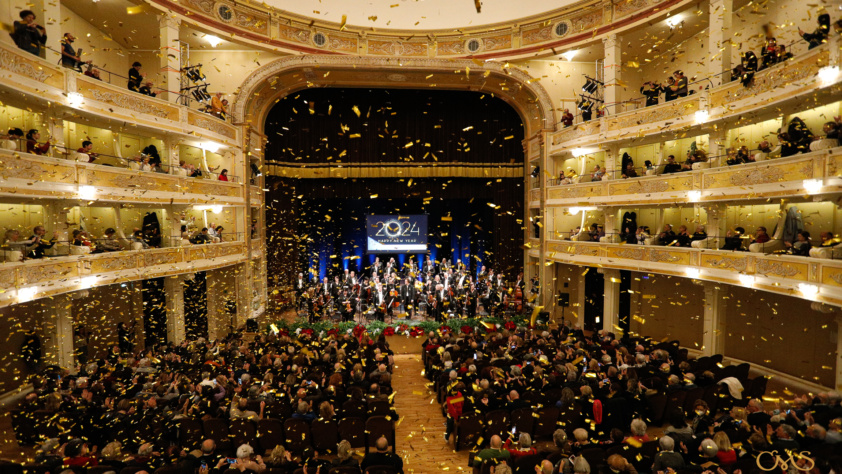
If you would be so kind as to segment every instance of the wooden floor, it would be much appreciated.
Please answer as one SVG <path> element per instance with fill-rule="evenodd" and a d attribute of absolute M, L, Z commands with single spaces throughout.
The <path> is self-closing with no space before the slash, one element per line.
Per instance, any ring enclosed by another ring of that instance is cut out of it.
<path fill-rule="evenodd" d="M 419 474 L 446 471 L 456 471 L 467 468 L 468 451 L 456 453 L 443 437 L 445 429 L 444 419 L 439 405 L 435 400 L 435 394 L 425 386 L 428 381 L 423 375 L 424 367 L 418 354 L 395 355 L 395 367 L 392 383 L 393 388 L 397 393 L 394 399 L 395 408 L 400 418 L 396 431 L 396 449 L 404 460 L 405 472 Z"/>

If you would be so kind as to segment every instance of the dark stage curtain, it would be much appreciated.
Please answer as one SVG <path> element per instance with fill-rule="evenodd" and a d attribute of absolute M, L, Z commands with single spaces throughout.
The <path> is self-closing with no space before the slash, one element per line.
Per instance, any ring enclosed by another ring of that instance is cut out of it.
<path fill-rule="evenodd" d="M 267 161 L 309 164 L 322 163 L 393 163 L 398 162 L 437 163 L 523 163 L 523 124 L 516 111 L 503 101 L 485 93 L 465 91 L 321 88 L 308 90 L 282 98 L 268 114 L 265 129 L 268 140 L 266 153 Z"/>
<path fill-rule="evenodd" d="M 316 279 L 341 274 L 344 270 L 365 271 L 376 255 L 366 255 L 365 216 L 369 214 L 428 214 L 428 250 L 431 258 L 469 261 L 474 273 L 480 264 L 502 271 L 511 279 L 522 269 L 523 249 L 523 181 L 519 179 L 483 180 L 475 179 L 431 179 L 413 180 L 411 187 L 406 180 L 384 179 L 349 180 L 331 179 L 315 179 L 301 180 L 269 176 L 267 180 L 267 225 L 269 278 L 271 287 L 291 284 L 298 272 L 310 273 Z M 406 256 L 395 256 L 399 263 L 407 262 Z M 416 261 L 423 261 L 423 254 L 415 255 Z"/>

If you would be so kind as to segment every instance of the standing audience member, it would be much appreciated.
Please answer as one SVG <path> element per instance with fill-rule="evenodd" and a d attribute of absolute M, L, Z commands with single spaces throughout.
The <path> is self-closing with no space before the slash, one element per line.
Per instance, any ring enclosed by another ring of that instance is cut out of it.
<path fill-rule="evenodd" d="M 92 152 L 93 144 L 90 140 L 86 140 L 82 142 L 82 146 L 77 150 L 77 161 L 86 162 L 91 162 L 95 161 L 98 156 L 97 154 Z"/>
<path fill-rule="evenodd" d="M 228 176 L 228 171 L 227 169 L 223 169 L 220 173 L 218 179 L 220 181 L 229 181 Z"/>
<path fill-rule="evenodd" d="M 806 41 L 807 41 L 809 45 L 808 49 L 812 49 L 826 43 L 830 28 L 830 14 L 824 13 L 818 16 L 818 28 L 812 33 L 806 33 L 799 27 L 798 31 L 800 36 Z"/>
<path fill-rule="evenodd" d="M 144 82 L 144 78 L 146 77 L 146 74 L 141 72 L 142 67 L 141 63 L 137 61 L 133 63 L 131 68 L 128 73 L 128 82 L 127 86 L 129 90 L 136 92 L 140 92 L 140 89 Z"/>
<path fill-rule="evenodd" d="M 58 235 L 58 231 L 54 232 L 52 237 L 47 243 L 42 239 L 46 233 L 45 227 L 38 225 L 33 230 L 33 236 L 29 239 L 33 242 L 34 248 L 29 253 L 28 258 L 39 259 L 44 257 L 46 249 L 51 249 L 57 241 Z"/>
<path fill-rule="evenodd" d="M 570 109 L 564 109 L 564 111 L 561 118 L 561 122 L 564 127 L 568 127 L 572 126 L 574 120 L 574 116 L 573 115 L 569 110 Z"/>
<path fill-rule="evenodd" d="M 74 35 L 70 33 L 65 33 L 61 42 L 62 49 L 61 50 L 61 61 L 63 66 L 67 68 L 76 70 L 78 72 L 82 72 L 81 67 L 84 63 L 90 65 L 91 61 L 83 62 L 79 54 L 72 46 L 76 39 Z"/>
<path fill-rule="evenodd" d="M 659 101 L 659 97 L 662 91 L 662 89 L 660 85 L 650 81 L 646 81 L 640 89 L 641 94 L 642 94 L 646 97 L 645 105 L 646 107 L 658 105 Z"/>
<path fill-rule="evenodd" d="M 36 22 L 36 15 L 30 10 L 22 10 L 19 14 L 21 21 L 14 21 L 12 37 L 16 45 L 21 49 L 37 56 L 40 56 L 42 47 L 46 44 L 47 37 L 45 28 Z"/>

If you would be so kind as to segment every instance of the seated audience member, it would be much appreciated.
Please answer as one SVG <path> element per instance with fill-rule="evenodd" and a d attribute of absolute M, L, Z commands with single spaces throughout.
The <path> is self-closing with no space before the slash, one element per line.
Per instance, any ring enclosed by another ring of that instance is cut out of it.
<path fill-rule="evenodd" d="M 692 170 L 694 164 L 708 161 L 707 155 L 703 150 L 695 149 L 691 149 L 687 154 L 687 159 L 682 166 L 682 170 Z"/>
<path fill-rule="evenodd" d="M 519 435 L 516 448 L 512 445 L 515 444 L 510 436 L 502 448 L 509 452 L 512 460 L 516 460 L 521 457 L 529 455 L 537 454 L 536 450 L 532 445 L 532 441 L 531 436 L 527 433 L 521 433 Z"/>
<path fill-rule="evenodd" d="M 771 448 L 779 452 L 792 451 L 798 451 L 800 447 L 799 443 L 796 441 L 797 431 L 793 426 L 785 423 L 782 423 L 774 430 L 771 425 L 767 425 L 766 431 L 767 439 L 771 439 Z"/>
<path fill-rule="evenodd" d="M 61 52 L 61 61 L 63 66 L 67 68 L 73 69 L 79 72 L 82 72 L 81 67 L 84 64 L 90 64 L 91 60 L 86 62 L 82 61 L 80 56 L 72 46 L 76 39 L 74 35 L 70 33 L 65 33 L 61 42 L 62 49 Z"/>
<path fill-rule="evenodd" d="M 300 466 L 292 457 L 291 453 L 285 449 L 284 445 L 278 444 L 272 451 L 269 457 L 264 462 L 268 469 L 278 470 L 283 474 L 293 474 Z"/>
<path fill-rule="evenodd" d="M 130 238 L 131 243 L 138 243 L 142 244 L 142 249 L 148 249 L 149 247 L 148 243 L 143 239 L 143 233 L 141 229 L 136 229 Z"/>
<path fill-rule="evenodd" d="M 833 146 L 839 146 L 840 128 L 842 128 L 839 123 L 840 117 L 835 117 L 835 120 L 826 122 L 823 126 L 823 131 L 827 140 L 833 140 Z"/>
<path fill-rule="evenodd" d="M 10 34 L 15 44 L 21 49 L 40 57 L 41 49 L 46 43 L 47 38 L 46 29 L 36 22 L 36 15 L 30 10 L 22 10 L 19 14 L 21 21 L 13 21 L 13 32 Z"/>
<path fill-rule="evenodd" d="M 596 241 L 599 241 L 601 238 L 606 236 L 606 233 L 603 225 L 597 225 Z"/>
<path fill-rule="evenodd" d="M 227 110 L 225 102 L 222 98 L 223 96 L 222 92 L 218 92 L 211 98 L 211 113 L 216 116 L 224 120 L 226 119 L 227 115 Z"/>
<path fill-rule="evenodd" d="M 655 168 L 651 161 L 649 160 L 645 160 L 644 163 L 644 167 L 647 171 L 651 171 L 655 169 Z"/>
<path fill-rule="evenodd" d="M 733 251 L 738 250 L 742 250 L 742 244 L 743 236 L 745 232 L 744 228 L 740 227 L 736 227 L 733 231 L 731 230 L 727 230 L 725 238 L 725 242 L 721 250 L 729 250 Z"/>
<path fill-rule="evenodd" d="M 646 239 L 650 237 L 650 235 L 648 231 L 648 227 L 644 226 L 639 226 L 636 232 L 636 236 L 637 244 L 644 245 Z"/>
<path fill-rule="evenodd" d="M 742 64 L 738 64 L 731 70 L 730 81 L 732 82 L 741 80 L 745 72 L 745 68 Z"/>
<path fill-rule="evenodd" d="M 58 238 L 58 231 L 53 232 L 52 238 L 48 241 L 44 241 L 44 236 L 46 233 L 45 227 L 38 225 L 33 230 L 33 234 L 30 238 L 30 240 L 34 246 L 29 253 L 28 258 L 39 259 L 44 257 L 47 249 L 53 248 Z"/>
<path fill-rule="evenodd" d="M 770 238 L 767 233 L 767 229 L 763 226 L 759 226 L 756 230 L 755 234 L 755 238 L 753 239 L 752 243 L 758 243 L 760 244 L 768 242 Z"/>
<path fill-rule="evenodd" d="M 375 441 L 376 452 L 366 454 L 360 466 L 363 471 L 372 466 L 389 466 L 394 468 L 399 474 L 403 474 L 403 462 L 401 457 L 389 451 L 388 440 L 382 436 Z M 497 437 L 499 444 L 501 438 Z M 509 452 L 503 451 L 507 454 Z"/>
<path fill-rule="evenodd" d="M 207 227 L 201 229 L 201 231 L 194 235 L 192 239 L 191 238 L 191 243 L 196 244 L 200 244 L 209 243 L 212 241 L 212 237 L 209 235 L 209 231 Z"/>
<path fill-rule="evenodd" d="M 842 243 L 842 239 L 835 237 L 832 232 L 825 231 L 820 233 L 821 244 L 818 246 L 823 247 L 831 247 Z"/>
<path fill-rule="evenodd" d="M 220 181 L 229 181 L 228 176 L 228 171 L 227 169 L 223 169 L 220 173 L 218 179 Z"/>
<path fill-rule="evenodd" d="M 789 254 L 801 256 L 809 256 L 809 252 L 812 246 L 810 242 L 810 234 L 806 231 L 799 231 L 796 235 L 796 242 L 785 242 L 785 245 L 788 249 Z"/>
<path fill-rule="evenodd" d="M 98 155 L 92 152 L 93 144 L 90 140 L 86 140 L 82 142 L 82 146 L 77 149 L 77 161 L 84 162 L 92 162 L 96 159 Z"/>
<path fill-rule="evenodd" d="M 787 132 L 783 132 L 779 130 L 777 135 L 779 144 L 769 155 L 775 155 L 783 157 L 793 156 L 799 152 L 797 145 L 790 137 L 790 136 Z"/>
<path fill-rule="evenodd" d="M 36 243 L 32 239 L 28 240 L 21 240 L 19 231 L 14 229 L 8 229 L 5 234 L 5 239 L 2 246 L 13 251 L 20 251 L 25 259 L 31 250 L 36 249 Z"/>
<path fill-rule="evenodd" d="M 98 80 L 102 81 L 101 80 L 99 69 L 96 68 L 89 62 L 86 67 L 84 73 L 84 75 L 92 78 Z"/>
<path fill-rule="evenodd" d="M 106 228 L 103 239 L 97 240 L 95 249 L 92 253 L 110 252 L 124 250 L 116 235 L 116 230 L 112 228 Z"/>
<path fill-rule="evenodd" d="M 561 118 L 561 122 L 564 127 L 568 127 L 572 126 L 574 119 L 574 117 L 570 110 L 565 108 Z"/>
<path fill-rule="evenodd" d="M 144 78 L 146 77 L 146 74 L 141 72 L 142 67 L 142 63 L 135 61 L 129 71 L 128 76 L 128 81 L 127 88 L 132 91 L 136 92 L 140 92 L 140 89 L 144 82 Z"/>
<path fill-rule="evenodd" d="M 493 435 L 490 440 L 490 443 L 488 448 L 482 450 L 474 457 L 472 465 L 476 467 L 481 466 L 483 462 L 490 460 L 496 461 L 507 460 L 511 458 L 510 452 L 502 447 L 503 443 L 499 435 Z"/>
<path fill-rule="evenodd" d="M 675 155 L 668 155 L 666 164 L 663 171 L 664 174 L 669 174 L 679 172 L 682 170 L 682 166 L 675 162 Z"/>
<path fill-rule="evenodd" d="M 696 241 L 705 240 L 707 237 L 706 231 L 704 226 L 702 225 L 697 225 L 695 231 L 692 235 L 691 240 L 692 241 Z"/>
<path fill-rule="evenodd" d="M 685 463 L 683 457 L 678 453 L 674 452 L 675 443 L 672 437 L 665 435 L 658 440 L 659 442 L 660 450 L 654 459 L 652 470 L 654 472 L 666 472 L 668 468 L 676 472 L 685 467 Z"/>
<path fill-rule="evenodd" d="M 78 468 L 83 470 L 92 467 L 96 467 L 98 464 L 97 456 L 93 453 L 85 442 L 77 438 L 69 441 L 64 447 L 64 458 L 62 464 L 63 468 Z"/>
<path fill-rule="evenodd" d="M 740 78 L 740 82 L 744 87 L 748 87 L 752 84 L 754 76 L 758 69 L 758 61 L 756 56 L 753 51 L 748 51 L 741 54 L 742 74 Z"/>
<path fill-rule="evenodd" d="M 835 418 L 829 422 L 827 432 L 826 430 L 825 442 L 829 444 L 838 444 L 842 443 L 842 418 Z"/>
<path fill-rule="evenodd" d="M 733 448 L 730 440 L 727 434 L 723 431 L 719 431 L 714 434 L 713 439 L 718 448 L 717 455 L 716 453 L 717 462 L 720 466 L 727 467 L 737 462 L 737 453 Z"/>
<path fill-rule="evenodd" d="M 253 448 L 247 444 L 241 444 L 236 451 L 236 459 L 234 463 L 229 465 L 229 469 L 238 470 L 241 472 L 249 471 L 254 473 L 259 474 L 266 470 L 267 468 L 260 455 L 255 456 Z M 222 458 L 216 467 L 219 469 L 229 461 L 225 458 Z"/>
<path fill-rule="evenodd" d="M 647 428 L 646 422 L 639 418 L 631 420 L 630 427 L 631 436 L 630 436 L 624 440 L 627 444 L 631 444 L 635 446 L 639 446 L 646 442 L 651 441 L 646 432 Z"/>
<path fill-rule="evenodd" d="M 26 152 L 31 154 L 42 155 L 48 153 L 51 145 L 49 139 L 45 143 L 41 144 L 37 141 L 41 139 L 40 132 L 36 129 L 31 129 L 26 135 Z"/>
<path fill-rule="evenodd" d="M 659 101 L 659 97 L 662 91 L 662 87 L 660 85 L 650 81 L 646 81 L 640 89 L 640 93 L 646 97 L 645 105 L 646 107 L 658 105 Z"/>
<path fill-rule="evenodd" d="M 22 139 L 24 135 L 23 131 L 19 128 L 11 128 L 5 136 L 0 139 L 0 148 L 8 150 L 15 151 L 18 149 L 18 142 Z"/>
<path fill-rule="evenodd" d="M 738 150 L 730 149 L 728 154 L 729 158 L 725 161 L 729 166 L 734 165 L 746 163 L 754 161 L 754 158 L 749 155 L 748 148 L 745 146 L 741 146 Z"/>
<path fill-rule="evenodd" d="M 636 170 L 633 163 L 629 162 L 631 163 L 627 163 L 626 167 L 624 169 L 622 176 L 624 178 L 631 178 L 638 177 Z"/>
<path fill-rule="evenodd" d="M 624 457 L 619 454 L 613 454 L 607 457 L 606 463 L 608 467 L 610 472 L 616 474 L 637 474 L 637 471 L 631 463 Z"/>
<path fill-rule="evenodd" d="M 147 81 L 142 84 L 138 90 L 139 93 L 152 97 L 156 97 L 157 95 L 158 94 L 152 91 L 153 84 L 151 81 Z"/>
<path fill-rule="evenodd" d="M 799 26 L 798 30 L 799 34 L 804 40 L 808 42 L 808 49 L 812 49 L 826 43 L 830 28 L 830 15 L 826 13 L 818 15 L 818 28 L 812 33 L 805 33 Z"/>
<path fill-rule="evenodd" d="M 332 467 L 355 467 L 359 468 L 360 462 L 353 455 L 353 451 L 350 444 L 347 440 L 343 440 L 338 443 L 337 450 L 337 458 L 332 461 Z"/>
<path fill-rule="evenodd" d="M 670 245 L 681 247 L 690 247 L 691 237 L 687 228 L 685 225 L 680 225 L 678 231 L 675 236 L 675 241 Z"/>
<path fill-rule="evenodd" d="M 770 158 L 771 153 L 772 154 L 773 150 L 769 141 L 763 140 L 758 145 L 758 153 L 752 156 L 752 161 L 762 161 Z"/>
<path fill-rule="evenodd" d="M 672 244 L 676 239 L 676 235 L 672 228 L 670 224 L 665 224 L 663 229 L 661 233 L 659 233 L 658 237 L 660 245 L 666 246 Z"/>
<path fill-rule="evenodd" d="M 695 436 L 706 435 L 713 423 L 713 421 L 710 415 L 710 410 L 706 402 L 700 399 L 695 401 L 693 405 L 694 415 L 691 423 L 691 427 Z"/>
<path fill-rule="evenodd" d="M 221 226 L 217 226 L 215 229 L 215 238 L 219 240 L 217 241 L 223 241 L 223 235 L 222 233 L 224 229 L 225 228 Z"/>
<path fill-rule="evenodd" d="M 72 233 L 72 239 L 71 244 L 75 246 L 90 246 L 91 244 L 90 240 L 87 235 L 86 231 L 79 229 L 75 229 Z"/>

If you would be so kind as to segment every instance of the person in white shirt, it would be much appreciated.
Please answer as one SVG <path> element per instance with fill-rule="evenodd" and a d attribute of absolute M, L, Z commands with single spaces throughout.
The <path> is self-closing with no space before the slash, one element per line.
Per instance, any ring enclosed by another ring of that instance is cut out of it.
<path fill-rule="evenodd" d="M 24 137 L 24 133 L 21 129 L 17 128 L 11 128 L 6 135 L 3 136 L 0 140 L 0 148 L 12 151 L 18 150 L 18 142 Z"/>

